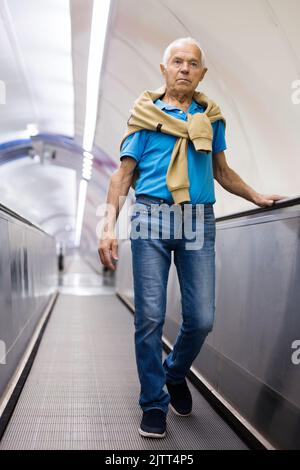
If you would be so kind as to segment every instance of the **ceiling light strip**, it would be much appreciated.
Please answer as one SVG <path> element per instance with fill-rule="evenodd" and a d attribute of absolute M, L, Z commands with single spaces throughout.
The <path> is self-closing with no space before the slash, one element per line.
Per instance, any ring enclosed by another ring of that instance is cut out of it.
<path fill-rule="evenodd" d="M 86 180 L 82 179 L 80 182 L 79 191 L 78 203 L 77 216 L 76 226 L 75 239 L 75 246 L 79 246 L 80 244 L 82 228 L 84 213 L 86 199 L 87 189 L 88 182 Z"/>
<path fill-rule="evenodd" d="M 87 77 L 86 107 L 83 140 L 84 155 L 82 173 L 82 178 L 80 185 L 77 213 L 77 217 L 75 241 L 76 246 L 80 245 L 81 236 L 87 192 L 87 186 L 92 174 L 93 156 L 91 152 L 93 145 L 97 120 L 99 89 L 100 78 L 102 66 L 104 49 L 110 6 L 110 0 L 94 0 L 93 7 L 91 30 Z"/>
<path fill-rule="evenodd" d="M 100 76 L 101 72 L 103 57 L 107 25 L 110 7 L 110 0 L 94 0 L 93 8 L 91 34 L 88 65 L 87 80 L 86 107 L 84 132 L 83 141 L 83 148 L 90 153 L 93 145 L 97 117 L 98 101 Z"/>

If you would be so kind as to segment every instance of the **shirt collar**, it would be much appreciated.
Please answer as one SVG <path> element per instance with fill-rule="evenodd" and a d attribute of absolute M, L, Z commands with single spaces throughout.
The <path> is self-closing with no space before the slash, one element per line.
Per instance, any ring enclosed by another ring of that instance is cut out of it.
<path fill-rule="evenodd" d="M 192 101 L 187 111 L 188 113 L 192 113 L 197 111 L 198 110 L 203 110 L 203 106 L 195 101 L 196 100 L 192 100 Z"/>
<path fill-rule="evenodd" d="M 175 106 L 164 102 L 160 99 L 158 99 L 153 103 L 162 110 L 166 109 L 169 110 L 177 110 L 179 109 Z M 194 100 L 193 99 L 187 111 L 189 113 L 195 112 L 198 109 L 203 109 L 203 106 L 199 104 Z"/>
<path fill-rule="evenodd" d="M 157 107 L 158 107 L 162 110 L 165 109 L 170 110 L 174 110 L 179 109 L 176 106 L 166 103 L 160 99 L 158 99 L 154 102 Z"/>

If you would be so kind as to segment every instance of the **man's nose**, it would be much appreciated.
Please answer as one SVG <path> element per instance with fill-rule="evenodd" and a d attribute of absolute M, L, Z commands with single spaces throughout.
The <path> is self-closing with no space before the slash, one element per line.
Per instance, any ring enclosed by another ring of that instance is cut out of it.
<path fill-rule="evenodd" d="M 181 72 L 184 73 L 189 73 L 189 65 L 188 63 L 184 63 L 183 61 L 181 68 Z"/>

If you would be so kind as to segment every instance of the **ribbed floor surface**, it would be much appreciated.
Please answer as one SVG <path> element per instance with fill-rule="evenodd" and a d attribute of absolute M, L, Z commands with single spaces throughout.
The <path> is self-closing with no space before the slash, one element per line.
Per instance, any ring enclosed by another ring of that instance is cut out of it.
<path fill-rule="evenodd" d="M 147 449 L 155 450 L 246 449 L 245 445 L 216 413 L 194 387 L 190 384 L 194 402 L 193 414 L 187 418 L 175 416 L 169 409 L 167 420 L 167 437 L 161 440 L 142 438 L 138 432 L 142 412 L 138 404 L 139 392 L 139 385 L 135 361 L 133 316 L 115 295 L 104 295 L 78 296 L 60 294 L 46 329 L 33 366 L 7 429 L 0 444 L 0 449 Z"/>

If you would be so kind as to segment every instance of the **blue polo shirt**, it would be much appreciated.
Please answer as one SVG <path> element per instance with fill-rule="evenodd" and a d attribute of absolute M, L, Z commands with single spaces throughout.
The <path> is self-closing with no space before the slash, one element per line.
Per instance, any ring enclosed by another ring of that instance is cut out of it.
<path fill-rule="evenodd" d="M 127 137 L 122 146 L 120 159 L 126 156 L 130 156 L 136 160 L 139 171 L 139 176 L 136 181 L 135 190 L 136 195 L 141 194 L 163 198 L 172 203 L 173 199 L 172 196 L 166 185 L 166 176 L 172 153 L 177 137 L 171 135 L 148 130 L 141 130 Z M 191 203 L 196 204 L 215 203 L 214 183 L 212 161 L 212 155 L 226 149 L 225 132 L 225 126 L 222 120 L 212 123 L 213 133 L 212 152 L 209 153 L 196 151 L 192 142 L 188 141 L 188 174 L 190 183 L 189 194 L 190 192 Z M 186 113 L 181 110 L 158 99 L 154 103 L 162 110 L 173 117 L 187 121 L 187 113 L 194 114 L 198 112 L 204 112 L 205 108 L 193 100 Z"/>

